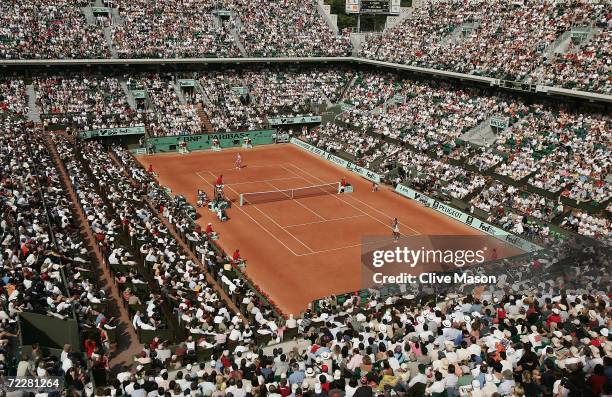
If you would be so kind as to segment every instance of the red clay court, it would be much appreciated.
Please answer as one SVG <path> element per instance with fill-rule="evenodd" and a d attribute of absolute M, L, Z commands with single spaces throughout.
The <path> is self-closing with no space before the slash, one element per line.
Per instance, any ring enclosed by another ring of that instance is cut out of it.
<path fill-rule="evenodd" d="M 360 290 L 360 244 L 363 236 L 391 236 L 391 220 L 396 216 L 400 221 L 401 235 L 480 235 L 478 231 L 382 187 L 379 192 L 373 192 L 369 181 L 289 144 L 271 146 L 262 146 L 251 149 L 226 149 L 220 152 L 198 152 L 185 155 L 167 154 L 138 157 L 139 161 L 147 168 L 151 163 L 162 184 L 172 189 L 173 194 L 182 194 L 195 206 L 197 189 L 205 189 L 211 197 L 217 175 L 223 174 L 226 196 L 234 203 L 228 211 L 229 221 L 220 223 L 214 214 L 204 207 L 197 210 L 200 215 L 197 221 L 204 227 L 209 221 L 220 235 L 219 244 L 229 254 L 238 248 L 248 264 L 246 272 L 279 306 L 285 313 L 298 313 L 306 308 L 312 300 L 333 294 Z M 343 176 L 354 186 L 355 192 L 351 194 L 329 194 L 239 206 L 239 193 L 281 190 L 338 182 Z M 496 247 L 501 257 L 518 254 L 522 252 L 501 242 Z M 237 150 L 242 154 L 243 169 L 235 170 L 234 164 Z"/>

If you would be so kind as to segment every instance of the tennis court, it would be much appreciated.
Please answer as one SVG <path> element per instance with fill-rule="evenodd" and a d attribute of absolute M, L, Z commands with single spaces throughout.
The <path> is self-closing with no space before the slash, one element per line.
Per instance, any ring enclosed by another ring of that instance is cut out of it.
<path fill-rule="evenodd" d="M 186 155 L 168 154 L 139 157 L 139 161 L 147 167 L 152 164 L 162 184 L 172 189 L 173 193 L 185 195 L 190 203 L 195 204 L 197 189 L 205 189 L 211 196 L 214 183 L 218 175 L 223 175 L 226 196 L 234 203 L 228 211 L 229 221 L 219 223 L 213 213 L 203 208 L 197 210 L 201 216 L 198 220 L 203 226 L 210 221 L 220 234 L 220 244 L 229 254 L 239 247 L 242 256 L 248 260 L 247 273 L 286 313 L 299 313 L 313 300 L 327 295 L 360 289 L 360 244 L 363 236 L 391 236 L 391 219 L 399 218 L 401 235 L 478 235 L 477 231 L 384 188 L 377 192 L 371 192 L 371 183 L 346 170 L 318 158 L 292 145 L 261 146 L 241 151 L 244 167 L 240 170 L 233 169 L 237 149 L 214 152 L 199 152 Z M 314 193 L 311 188 L 303 194 L 298 190 L 290 194 L 278 190 L 297 189 L 317 185 L 337 184 L 344 176 L 354 187 L 356 192 L 349 194 L 333 194 L 330 186 L 314 188 L 326 191 Z M 521 251 L 500 243 L 497 249 L 501 256 L 514 255 Z M 266 197 L 252 196 L 240 207 L 240 195 L 247 197 L 254 192 L 268 192 Z"/>

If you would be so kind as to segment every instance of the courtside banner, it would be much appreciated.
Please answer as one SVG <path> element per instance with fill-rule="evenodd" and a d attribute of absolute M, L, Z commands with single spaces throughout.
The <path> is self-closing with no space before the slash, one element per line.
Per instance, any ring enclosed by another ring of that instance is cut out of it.
<path fill-rule="evenodd" d="M 326 160 L 343 167 L 354 173 L 358 174 L 364 178 L 377 183 L 380 183 L 381 179 L 380 175 L 357 165 L 325 151 L 296 138 L 291 138 L 290 142 L 293 144 Z"/>
<path fill-rule="evenodd" d="M 341 166 L 345 168 L 349 168 L 348 167 L 349 162 L 337 156 L 328 153 L 326 159 L 329 161 Z"/>
<path fill-rule="evenodd" d="M 134 135 L 145 134 L 145 126 L 134 126 L 136 127 L 113 128 L 99 129 L 84 131 L 80 132 L 79 135 L 81 138 L 86 139 L 97 137 L 124 136 L 122 135 Z"/>
<path fill-rule="evenodd" d="M 441 213 L 459 221 L 471 227 L 488 234 L 498 239 L 506 242 L 526 252 L 535 252 L 543 249 L 543 248 L 509 232 L 488 223 L 480 220 L 453 207 L 449 206 L 422 193 L 400 184 L 395 189 L 397 193 L 413 200 L 415 200 Z"/>
<path fill-rule="evenodd" d="M 319 123 L 323 120 L 321 116 L 299 116 L 295 117 L 267 117 L 268 122 L 271 126 L 284 125 L 300 124 L 315 123 Z"/>
<path fill-rule="evenodd" d="M 327 153 L 321 149 L 295 138 L 291 138 L 290 142 L 295 145 L 300 147 L 320 157 L 325 158 L 325 157 Z"/>
<path fill-rule="evenodd" d="M 347 169 L 359 174 L 363 177 L 369 180 L 373 181 L 380 184 L 381 176 L 367 169 L 357 165 L 349 162 L 347 165 Z"/>

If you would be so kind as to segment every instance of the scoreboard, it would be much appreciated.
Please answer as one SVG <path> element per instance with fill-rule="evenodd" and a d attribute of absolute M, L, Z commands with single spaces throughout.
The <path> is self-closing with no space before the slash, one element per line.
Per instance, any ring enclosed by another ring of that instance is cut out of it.
<path fill-rule="evenodd" d="M 374 14 L 388 13 L 390 8 L 390 0 L 361 0 L 361 12 L 364 13 L 376 13 Z"/>
<path fill-rule="evenodd" d="M 399 15 L 400 11 L 400 0 L 346 0 L 346 13 L 351 14 L 372 14 L 395 15 Z"/>

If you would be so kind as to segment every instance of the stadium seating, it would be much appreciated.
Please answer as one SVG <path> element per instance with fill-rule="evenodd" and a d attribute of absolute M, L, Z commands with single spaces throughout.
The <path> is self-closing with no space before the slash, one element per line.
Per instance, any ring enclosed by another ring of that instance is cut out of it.
<path fill-rule="evenodd" d="M 469 83 L 388 72 L 364 66 L 283 64 L 136 68 L 113 67 L 12 71 L 0 79 L 0 375 L 61 379 L 64 395 L 84 397 L 384 397 L 595 396 L 610 395 L 612 362 L 609 277 L 612 230 L 611 122 L 606 105 L 590 104 L 579 98 L 562 104 L 536 94 L 523 96 Z M 206 233 L 187 199 L 162 186 L 153 168 L 145 169 L 133 155 L 145 151 L 147 139 L 212 133 L 273 129 L 271 118 L 306 116 L 320 116 L 321 123 L 278 126 L 278 133 L 285 133 L 381 175 L 384 183 L 435 198 L 435 205 L 459 212 L 487 233 L 540 245 L 545 249 L 462 269 L 453 285 L 405 284 L 320 297 L 299 313 L 286 314 L 222 248 L 226 236 Z M 322 5 L 309 0 L 155 0 L 13 0 L 0 3 L 0 60 L 35 59 L 294 57 L 350 56 L 352 49 L 348 31 L 335 34 L 318 12 Z M 610 11 L 606 3 L 591 1 L 422 0 L 382 35 L 368 35 L 359 56 L 383 61 L 610 94 Z M 135 126 L 146 131 L 143 137 L 88 139 L 84 132 Z M 496 281 L 480 287 L 460 280 L 479 275 L 496 276 Z"/>
<path fill-rule="evenodd" d="M 604 4 L 579 2 L 558 3 L 542 0 L 525 2 L 444 0 L 440 1 L 425 1 L 404 20 L 381 36 L 371 38 L 361 49 L 361 55 L 367 58 L 410 65 L 493 77 L 501 79 L 562 86 L 610 94 L 609 66 L 604 60 L 609 52 L 609 17 Z M 573 36 L 578 31 L 593 35 L 592 39 L 581 45 L 573 46 L 566 52 L 557 55 L 552 46 L 566 34 Z"/>

